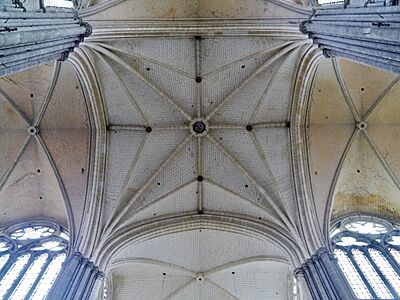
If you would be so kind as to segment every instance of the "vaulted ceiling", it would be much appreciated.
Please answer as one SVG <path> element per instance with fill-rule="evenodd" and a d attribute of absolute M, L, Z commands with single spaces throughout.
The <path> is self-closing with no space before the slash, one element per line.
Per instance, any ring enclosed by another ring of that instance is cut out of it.
<path fill-rule="evenodd" d="M 82 47 L 97 70 L 108 115 L 109 141 L 104 210 L 103 219 L 106 229 L 110 230 L 156 216 L 193 211 L 219 211 L 234 212 L 275 222 L 283 227 L 296 217 L 295 203 L 290 171 L 288 132 L 290 89 L 281 90 L 282 85 L 290 86 L 301 44 L 285 40 L 258 38 L 241 38 L 133 39 L 87 44 Z M 206 128 L 203 133 L 196 133 L 193 128 L 195 122 L 203 122 Z"/>
<path fill-rule="evenodd" d="M 71 234 L 79 229 L 85 202 L 88 174 L 90 142 L 90 126 L 82 89 L 74 70 L 69 63 L 58 63 L 50 65 L 45 65 L 4 78 L 0 78 L 0 133 L 1 149 L 0 190 L 1 226 L 6 226 L 14 223 L 18 220 L 29 220 L 33 218 L 48 218 L 70 229 Z"/>
<path fill-rule="evenodd" d="M 132 299 L 132 292 L 135 292 L 137 299 L 235 299 L 291 299 L 294 283 L 291 268 L 282 254 L 279 248 L 263 241 L 237 234 L 205 229 L 187 231 L 164 236 L 144 242 L 134 247 L 130 247 L 117 255 L 111 267 L 111 273 L 108 279 L 108 294 L 112 294 L 114 299 Z"/>
<path fill-rule="evenodd" d="M 393 218 L 399 218 L 398 161 L 397 156 L 399 77 L 342 60 L 322 59 L 316 70 L 310 66 L 321 58 L 321 53 L 298 30 L 298 22 L 307 17 L 308 9 L 290 1 L 162 1 L 114 1 L 82 2 L 81 16 L 93 25 L 94 32 L 66 62 L 47 65 L 0 79 L 0 204 L 1 208 L 0 227 L 5 227 L 21 219 L 41 218 L 53 220 L 70 229 L 75 250 L 81 251 L 107 273 L 106 280 L 110 299 L 176 299 L 290 299 L 293 289 L 292 270 L 326 243 L 331 213 L 333 221 L 354 213 L 367 213 Z"/>
<path fill-rule="evenodd" d="M 291 85 L 300 53 L 307 44 L 304 40 L 296 41 L 258 37 L 228 37 L 224 38 L 204 37 L 176 38 L 136 38 L 86 43 L 81 48 L 96 71 L 107 115 L 108 136 L 107 167 L 105 182 L 104 207 L 101 219 L 102 240 L 107 241 L 120 230 L 146 222 L 181 215 L 235 215 L 259 222 L 269 222 L 300 239 L 295 225 L 298 220 L 290 162 L 289 121 Z M 283 270 L 282 278 L 274 282 L 263 279 L 267 288 L 252 292 L 255 298 L 286 299 L 292 283 L 288 278 L 288 258 L 281 255 L 280 261 L 275 262 L 269 252 L 274 245 L 265 241 L 262 248 L 256 239 L 248 238 L 245 244 L 239 235 L 229 243 L 215 238 L 205 244 L 199 240 L 205 233 L 194 231 L 187 237 L 165 236 L 152 241 L 156 263 L 146 257 L 137 257 L 137 247 L 131 247 L 127 265 L 117 258 L 118 266 L 112 271 L 113 299 L 127 299 L 134 288 L 141 298 L 156 299 L 155 291 L 163 279 L 163 269 L 177 268 L 170 286 L 161 292 L 166 299 L 210 299 L 217 296 L 223 299 L 236 299 L 251 291 L 257 277 L 271 269 Z M 197 252 L 209 253 L 213 247 L 226 254 L 230 244 L 235 246 L 231 257 L 226 257 L 228 265 L 245 259 L 242 272 L 251 274 L 248 281 L 241 283 L 240 291 L 235 291 L 229 282 L 216 283 L 231 274 L 222 271 L 214 281 L 212 270 L 222 265 L 221 257 L 197 256 Z M 264 258 L 254 262 L 250 251 L 237 249 L 243 242 L 246 247 L 263 249 L 256 253 Z M 207 274 L 205 283 L 195 279 L 197 273 Z M 188 256 L 185 262 L 174 262 L 173 257 Z M 221 231 L 213 234 L 223 237 L 231 234 Z M 164 257 L 167 245 L 173 245 L 177 248 L 167 250 L 168 256 Z M 157 279 L 145 279 L 157 274 Z M 194 267 L 196 260 L 201 265 Z M 190 246 L 195 250 L 183 249 Z"/>
<path fill-rule="evenodd" d="M 317 71 L 310 101 L 308 128 L 308 145 L 310 161 L 310 171 L 317 208 L 328 222 L 331 214 L 333 221 L 342 217 L 353 214 L 369 214 L 398 220 L 400 216 L 400 189 L 399 178 L 400 166 L 398 161 L 400 113 L 399 99 L 400 93 L 400 77 L 395 74 L 388 73 L 340 59 L 326 60 L 321 61 Z"/>
<path fill-rule="evenodd" d="M 232 19 L 248 18 L 259 19 L 279 19 L 297 16 L 301 17 L 306 10 L 303 5 L 307 6 L 308 2 L 299 0 L 289 1 L 269 0 L 271 1 L 257 0 L 246 1 L 238 0 L 225 1 L 205 0 L 165 0 L 161 3 L 157 0 L 137 0 L 133 1 L 119 0 L 110 1 L 100 0 L 85 0 L 80 2 L 83 9 L 80 14 L 92 22 L 101 22 L 113 20 L 127 21 L 153 19 L 163 20 L 174 19 L 182 20 L 186 18 L 201 20 L 209 18 L 214 19 L 218 18 L 227 20 Z"/>

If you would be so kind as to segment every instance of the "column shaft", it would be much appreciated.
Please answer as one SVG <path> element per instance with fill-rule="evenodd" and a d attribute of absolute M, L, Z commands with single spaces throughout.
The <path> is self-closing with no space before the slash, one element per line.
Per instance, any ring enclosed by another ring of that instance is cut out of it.
<path fill-rule="evenodd" d="M 76 10 L 64 8 L 47 8 L 42 6 L 41 9 L 28 11 L 18 0 L 0 0 L 3 9 L 0 13 L 0 77 L 58 59 L 66 59 L 68 55 L 83 39 L 91 34 L 91 28 L 89 24 L 85 23 L 80 19 Z M 41 5 L 41 1 L 37 2 Z"/>
<path fill-rule="evenodd" d="M 304 34 L 308 34 L 323 51 L 326 57 L 342 57 L 357 62 L 395 73 L 400 73 L 400 6 L 394 2 L 390 3 L 382 2 L 372 3 L 372 1 L 365 1 L 361 3 L 352 4 L 351 0 L 344 5 L 329 5 L 315 9 L 309 20 L 301 22 L 300 29 Z"/>
<path fill-rule="evenodd" d="M 77 300 L 86 300 L 90 298 L 94 286 L 101 286 L 95 283 L 102 280 L 103 274 L 90 262 L 79 253 L 75 253 L 72 257 L 67 260 L 59 277 L 49 293 L 48 299 L 68 300 L 72 299 Z"/>
<path fill-rule="evenodd" d="M 298 280 L 307 286 L 310 297 L 314 300 L 340 300 L 347 299 L 349 300 L 354 299 L 353 293 L 343 277 L 340 272 L 334 258 L 326 248 L 321 248 L 318 252 L 309 259 L 299 268 L 295 270 L 295 275 Z"/>

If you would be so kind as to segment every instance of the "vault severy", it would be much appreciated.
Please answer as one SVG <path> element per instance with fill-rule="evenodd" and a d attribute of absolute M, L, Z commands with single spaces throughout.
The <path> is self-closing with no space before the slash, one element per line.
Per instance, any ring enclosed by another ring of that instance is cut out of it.
<path fill-rule="evenodd" d="M 290 266 L 282 255 L 280 249 L 270 243 L 242 235 L 217 230 L 199 229 L 164 235 L 126 248 L 119 252 L 114 258 L 109 275 L 107 279 L 108 292 L 114 299 L 129 299 L 134 291 L 136 296 L 141 299 L 250 299 L 273 299 L 277 300 L 290 299 L 290 294 L 293 289 Z"/>
<path fill-rule="evenodd" d="M 94 34 L 71 56 L 70 61 L 81 70 L 77 79 L 67 61 L 68 75 L 52 81 L 63 86 L 54 101 L 58 107 L 43 107 L 38 115 L 53 113 L 51 126 L 29 122 L 11 134 L 30 139 L 30 152 L 20 151 L 26 161 L 32 160 L 33 144 L 41 139 L 45 142 L 39 148 L 54 176 L 46 177 L 46 182 L 57 188 L 52 195 L 57 209 L 35 213 L 26 217 L 45 216 L 67 222 L 65 215 L 73 216 L 78 224 L 81 214 L 87 213 L 89 228 L 81 227 L 91 233 L 82 239 L 89 256 L 95 260 L 98 253 L 107 248 L 109 241 L 122 232 L 135 232 L 137 228 L 156 226 L 179 217 L 204 218 L 206 225 L 213 220 L 221 236 L 206 243 L 188 225 L 178 239 L 168 234 L 169 227 L 162 228 L 152 245 L 153 249 L 173 243 L 179 248 L 186 242 L 206 252 L 214 246 L 228 252 L 227 246 L 246 243 L 251 247 L 259 243 L 240 235 L 233 237 L 219 219 L 226 218 L 271 226 L 303 248 L 308 241 L 316 237 L 300 236 L 299 232 L 312 223 L 301 209 L 295 194 L 292 162 L 294 144 L 304 142 L 293 138 L 290 114 L 293 82 L 299 80 L 298 67 L 305 61 L 303 56 L 311 47 L 298 33 L 296 22 L 308 14 L 307 9 L 282 1 L 249 1 L 237 8 L 239 1 L 166 1 L 155 6 L 153 1 L 104 1 L 83 2 L 83 6 L 93 6 L 81 12 L 83 17 L 94 24 Z M 367 181 L 380 180 L 388 194 L 371 200 L 390 207 L 384 200 L 397 198 L 396 163 L 391 146 L 383 140 L 395 131 L 386 130 L 397 122 L 396 116 L 378 103 L 381 93 L 369 87 L 360 95 L 356 76 L 351 76 L 346 63 L 339 62 L 342 68 L 321 66 L 316 77 L 313 100 L 310 106 L 310 124 L 301 124 L 307 127 L 309 153 L 302 153 L 307 161 L 309 157 L 312 184 L 318 217 L 329 218 L 330 211 L 326 212 L 326 202 L 335 201 L 334 219 L 356 211 L 347 206 L 349 196 L 341 197 L 340 190 L 360 192 Z M 228 268 L 216 276 L 209 271 L 222 263 L 210 254 L 202 260 L 210 265 L 193 268 L 187 263 L 197 259 L 193 257 L 177 264 L 187 267 L 186 273 L 172 268 L 176 277 L 185 277 L 190 283 L 180 297 L 185 299 L 204 294 L 205 285 L 209 291 L 220 291 L 207 298 L 245 299 L 247 293 L 259 290 L 252 298 L 274 298 L 258 285 L 271 268 L 287 277 L 280 280 L 284 285 L 291 280 L 287 256 L 280 256 L 276 245 L 265 243 L 258 254 L 279 260 L 277 269 L 270 261 L 247 261 L 243 266 L 242 288 L 232 283 L 232 270 Z M 132 251 L 127 257 L 117 256 L 110 273 L 116 284 L 128 293 L 133 290 L 128 279 L 132 274 L 143 283 L 143 295 L 149 295 L 165 283 L 162 268 L 170 267 L 175 258 L 167 257 L 161 266 L 153 263 L 156 257 L 142 259 L 138 253 L 143 245 L 139 243 L 129 247 Z M 93 134 L 104 139 L 94 145 L 89 155 L 89 128 L 83 93 L 92 100 L 85 103 L 98 111 L 105 109 L 104 124 Z M 84 208 L 82 200 L 93 190 L 86 191 L 88 161 L 91 154 L 101 172 L 90 178 L 98 190 L 97 198 Z M 67 107 L 62 99 L 75 89 L 80 92 L 72 96 L 78 108 Z M 30 118 L 39 111 L 24 111 L 24 103 L 13 95 L 17 114 L 19 108 Z M 238 247 L 244 256 L 231 257 L 231 261 L 248 260 L 252 251 Z M 57 215 L 61 210 L 61 198 L 71 203 L 72 211 Z M 360 180 L 351 172 L 358 161 L 363 161 Z M 185 283 L 168 279 L 171 289 Z M 86 84 L 84 91 L 74 86 L 78 81 Z M 297 252 L 313 253 L 313 245 Z M 378 76 L 395 83 L 386 73 Z M 365 196 L 352 198 L 363 204 Z M 69 122 L 59 111 L 68 111 Z M 364 176 L 369 163 L 371 176 Z M 134 270 L 126 259 L 134 260 Z M 316 236 L 319 228 L 310 228 Z M 218 243 L 229 235 L 231 240 Z M 149 276 L 143 279 L 140 269 Z M 371 118 L 362 117 L 370 111 Z M 368 212 L 383 213 L 383 209 Z M 361 76 L 365 83 L 374 84 Z M 4 200 L 12 194 L 3 194 Z M 384 123 L 385 131 L 378 128 Z"/>
<path fill-rule="evenodd" d="M 121 233 L 145 226 L 154 226 L 182 216 L 194 216 L 219 219 L 220 215 L 237 221 L 241 219 L 269 225 L 294 240 L 299 239 L 296 223 L 298 219 L 290 160 L 290 101 L 295 71 L 303 49 L 309 47 L 306 41 L 295 41 L 265 37 L 232 37 L 188 36 L 172 38 L 130 38 L 84 43 L 80 50 L 94 67 L 107 115 L 107 137 L 108 141 L 104 204 L 100 226 L 102 234 L 100 246 L 95 255 L 106 256 L 101 247 L 107 245 Z M 218 262 L 204 256 L 203 263 L 210 266 L 193 270 L 188 279 L 190 286 L 182 289 L 182 298 L 198 297 L 197 288 L 204 291 L 221 291 L 219 287 L 215 288 L 207 272 L 218 265 Z M 111 261 L 120 265 L 108 273 L 111 286 L 123 284 L 112 293 L 117 299 L 124 299 L 129 292 L 138 288 L 128 281 L 141 273 L 128 275 L 131 266 L 112 255 Z M 163 282 L 162 266 L 136 261 L 140 255 L 136 253 L 129 256 L 143 269 L 143 274 L 153 274 Z M 159 256 L 150 260 L 160 260 L 163 254 L 161 242 L 173 243 L 169 227 L 161 228 L 154 241 Z M 243 267 L 250 276 L 263 276 L 272 265 L 265 261 L 249 263 Z M 144 283 L 141 297 L 154 297 L 152 280 L 145 276 L 137 280 Z M 203 248 L 207 252 L 207 247 L 228 247 L 222 241 L 213 240 L 214 245 L 189 240 L 197 250 Z M 231 299 L 235 292 L 228 282 L 218 295 Z M 290 259 L 286 253 L 276 267 L 285 272 L 291 268 L 287 263 Z M 266 249 L 277 247 L 266 243 L 261 251 L 267 258 L 276 257 Z M 229 235 L 225 225 L 215 225 L 220 235 Z M 232 241 L 235 249 L 242 238 L 239 233 Z M 248 258 L 250 254 L 244 251 L 241 257 L 232 257 L 232 261 Z M 288 274 L 280 282 L 286 286 L 292 282 Z M 128 248 L 135 252 L 141 246 L 136 243 Z M 225 281 L 231 270 L 216 279 Z M 173 259 L 165 257 L 164 264 L 174 264 Z M 185 267 L 185 262 L 175 262 L 176 266 Z M 176 246 L 181 247 L 184 241 L 176 240 Z M 181 256 L 191 255 L 182 249 Z M 256 244 L 255 240 L 249 241 L 249 247 Z M 185 284 L 177 280 L 173 285 Z M 127 294 L 120 293 L 125 288 Z M 168 291 L 163 291 L 164 298 Z"/>
<path fill-rule="evenodd" d="M 0 161 L 0 205 L 2 212 L 0 220 L 0 227 L 12 224 L 17 220 L 46 219 L 55 221 L 69 229 L 72 236 L 81 220 L 86 190 L 89 154 L 90 130 L 86 106 L 81 87 L 74 70 L 69 63 L 56 63 L 49 65 L 44 65 L 21 73 L 17 73 L 0 79 L 0 139 L 2 147 L 2 153 Z M 69 102 L 65 102 L 66 96 Z"/>
<path fill-rule="evenodd" d="M 80 6 L 87 8 L 81 11 L 80 15 L 93 25 L 98 25 L 106 21 L 116 21 L 129 22 L 155 20 L 165 20 L 170 19 L 178 21 L 185 20 L 193 20 L 206 22 L 212 19 L 217 19 L 229 22 L 236 25 L 243 20 L 262 21 L 267 20 L 274 23 L 281 22 L 280 18 L 297 22 L 307 14 L 308 1 L 279 1 L 273 0 L 267 1 L 251 0 L 244 2 L 240 0 L 223 1 L 207 0 L 166 0 L 161 4 L 156 0 L 138 0 L 134 1 L 118 0 L 109 1 L 99 0 L 82 0 Z M 170 35 L 167 30 L 164 35 Z"/>
<path fill-rule="evenodd" d="M 398 148 L 399 106 L 396 101 L 399 95 L 399 76 L 340 59 L 322 60 L 317 72 L 310 99 L 308 131 L 308 141 L 311 177 L 313 185 L 313 189 L 319 214 L 323 215 L 327 226 L 331 215 L 333 220 L 339 219 L 352 214 L 366 214 L 395 219 L 399 218 L 400 206 L 399 164 L 396 153 Z"/>
<path fill-rule="evenodd" d="M 118 228 L 153 217 L 186 212 L 224 211 L 245 214 L 257 219 L 271 221 L 291 231 L 297 215 L 295 205 L 290 167 L 289 130 L 290 86 L 300 49 L 305 43 L 258 37 L 250 38 L 191 38 L 139 38 L 114 41 L 86 43 L 82 48 L 96 67 L 108 115 L 109 156 L 104 217 L 104 231 L 109 234 Z"/>

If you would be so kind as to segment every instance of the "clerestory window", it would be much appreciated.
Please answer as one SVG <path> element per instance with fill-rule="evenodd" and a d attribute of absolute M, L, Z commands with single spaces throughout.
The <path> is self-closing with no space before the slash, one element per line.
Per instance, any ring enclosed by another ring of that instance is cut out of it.
<path fill-rule="evenodd" d="M 396 225 L 376 218 L 368 217 L 357 217 L 356 219 L 351 218 L 338 224 L 331 234 L 331 238 L 336 259 L 341 270 L 345 278 L 351 287 L 357 299 L 400 299 L 400 231 Z"/>
<path fill-rule="evenodd" d="M 324 6 L 329 5 L 333 5 L 344 4 L 344 1 L 342 0 L 318 0 L 318 4 Z"/>
<path fill-rule="evenodd" d="M 73 8 L 74 6 L 74 2 L 69 0 L 44 0 L 44 6 L 46 7 L 50 7 L 67 8 Z"/>
<path fill-rule="evenodd" d="M 68 245 L 68 235 L 58 226 L 54 224 L 31 223 L 12 228 L 0 236 L 0 299 L 20 300 L 25 299 L 39 300 L 46 299 L 47 295 L 61 270 L 66 257 L 66 253 Z"/>

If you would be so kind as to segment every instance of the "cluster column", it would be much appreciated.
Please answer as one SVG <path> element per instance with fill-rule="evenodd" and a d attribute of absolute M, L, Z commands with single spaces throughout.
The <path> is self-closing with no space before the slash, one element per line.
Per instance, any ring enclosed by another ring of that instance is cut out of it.
<path fill-rule="evenodd" d="M 91 34 L 91 26 L 80 19 L 76 10 L 65 8 L 46 8 L 41 1 L 35 2 L 25 1 L 29 4 L 23 4 L 17 0 L 0 0 L 2 11 L 0 11 L 0 76 L 6 76 L 6 75 L 59 59 L 64 61 L 75 46 L 76 48 L 83 39 Z"/>
<path fill-rule="evenodd" d="M 300 24 L 300 31 L 305 34 L 308 34 L 323 51 L 326 57 L 342 57 L 360 63 L 395 73 L 400 73 L 400 7 L 398 1 L 375 1 L 367 0 L 363 1 L 351 0 L 347 0 L 344 5 L 327 5 L 316 8 L 310 18 Z"/>
<path fill-rule="evenodd" d="M 102 272 L 87 259 L 83 257 L 80 253 L 76 253 L 66 261 L 60 274 L 46 299 L 68 300 L 72 299 L 79 300 L 83 300 L 90 299 L 90 296 L 95 288 L 99 288 L 101 282 L 104 276 Z"/>
<path fill-rule="evenodd" d="M 354 299 L 353 293 L 343 277 L 340 273 L 340 271 L 333 255 L 325 248 L 321 248 L 309 259 L 300 267 L 295 270 L 295 276 L 304 289 L 308 291 L 308 298 L 315 300 L 327 299 L 332 300 Z"/>

